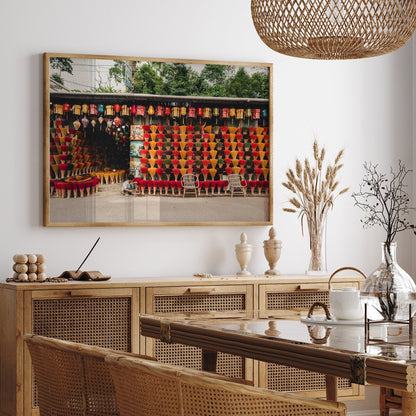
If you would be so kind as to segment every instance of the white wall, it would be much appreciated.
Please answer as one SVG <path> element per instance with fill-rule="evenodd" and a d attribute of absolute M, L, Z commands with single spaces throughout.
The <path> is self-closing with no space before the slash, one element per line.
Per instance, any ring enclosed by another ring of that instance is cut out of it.
<path fill-rule="evenodd" d="M 412 162 L 412 45 L 385 56 L 361 60 L 333 62 L 303 60 L 280 55 L 267 48 L 258 38 L 251 21 L 249 0 L 212 0 L 208 2 L 156 0 L 86 1 L 24 1 L 3 3 L 0 31 L 2 43 L 0 122 L 2 201 L 0 205 L 1 237 L 0 276 L 11 276 L 12 257 L 14 253 L 37 252 L 46 254 L 50 276 L 58 275 L 63 270 L 75 268 L 98 236 L 102 239 L 87 264 L 88 269 L 97 269 L 114 277 L 190 275 L 196 271 L 217 274 L 234 274 L 239 268 L 234 256 L 234 244 L 239 241 L 239 234 L 244 230 L 256 248 L 249 269 L 255 273 L 264 272 L 266 265 L 262 252 L 262 241 L 267 238 L 268 227 L 257 227 L 44 228 L 42 224 L 42 52 L 111 54 L 135 56 L 264 62 L 274 62 L 274 137 L 275 225 L 279 238 L 284 242 L 279 268 L 284 273 L 301 273 L 308 267 L 308 239 L 302 236 L 297 216 L 281 212 L 289 196 L 281 184 L 286 170 L 293 165 L 296 157 L 309 156 L 314 136 L 326 146 L 328 154 L 334 156 L 340 148 L 345 148 L 345 168 L 341 170 L 342 184 L 356 191 L 363 174 L 362 163 L 369 160 L 387 169 L 400 158 L 411 168 Z M 357 266 L 368 273 L 377 266 L 380 258 L 379 247 L 383 234 L 378 229 L 362 230 L 360 222 L 361 215 L 349 193 L 338 200 L 328 219 L 328 266 L 330 271 L 345 265 Z M 411 235 L 406 233 L 399 240 L 399 261 L 406 270 L 411 271 Z"/>

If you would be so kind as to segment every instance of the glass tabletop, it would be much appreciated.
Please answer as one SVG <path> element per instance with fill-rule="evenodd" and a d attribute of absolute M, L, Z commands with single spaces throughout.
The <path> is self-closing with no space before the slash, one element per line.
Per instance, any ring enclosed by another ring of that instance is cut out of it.
<path fill-rule="evenodd" d="M 229 331 L 233 331 L 255 337 L 272 338 L 298 343 L 324 346 L 357 354 L 367 354 L 373 356 L 387 358 L 410 363 L 416 359 L 416 353 L 413 343 L 409 336 L 409 325 L 392 323 L 386 324 L 371 324 L 369 335 L 366 341 L 364 322 L 359 322 L 352 324 L 334 324 L 314 322 L 309 322 L 298 320 L 288 320 L 268 318 L 251 320 L 239 318 L 240 319 L 224 319 L 187 321 L 197 325 L 201 324 Z"/>

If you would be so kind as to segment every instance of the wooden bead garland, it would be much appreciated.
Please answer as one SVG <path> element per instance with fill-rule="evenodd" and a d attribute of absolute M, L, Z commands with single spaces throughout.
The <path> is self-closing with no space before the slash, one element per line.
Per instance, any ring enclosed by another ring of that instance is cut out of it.
<path fill-rule="evenodd" d="M 46 270 L 46 257 L 42 254 L 17 254 L 12 257 L 14 262 L 13 269 L 14 272 L 12 280 L 18 282 L 43 282 L 47 279 Z"/>

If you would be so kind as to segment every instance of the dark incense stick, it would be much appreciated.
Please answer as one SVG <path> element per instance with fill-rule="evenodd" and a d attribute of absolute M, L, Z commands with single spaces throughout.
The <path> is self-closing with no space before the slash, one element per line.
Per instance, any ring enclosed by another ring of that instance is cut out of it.
<path fill-rule="evenodd" d="M 98 237 L 98 238 L 91 249 L 90 250 L 89 252 L 78 268 L 75 273 L 77 273 L 88 258 L 91 253 L 94 249 L 100 239 L 100 237 Z"/>

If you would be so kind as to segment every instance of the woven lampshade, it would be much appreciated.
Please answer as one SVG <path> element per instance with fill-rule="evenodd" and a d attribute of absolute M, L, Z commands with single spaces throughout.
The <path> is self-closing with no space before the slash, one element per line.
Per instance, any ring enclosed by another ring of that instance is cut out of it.
<path fill-rule="evenodd" d="M 412 36 L 416 27 L 416 0 L 251 0 L 251 6 L 252 18 L 258 34 L 265 44 L 277 52 L 291 56 L 316 59 L 350 59 L 376 56 L 391 52 L 403 46 Z"/>

